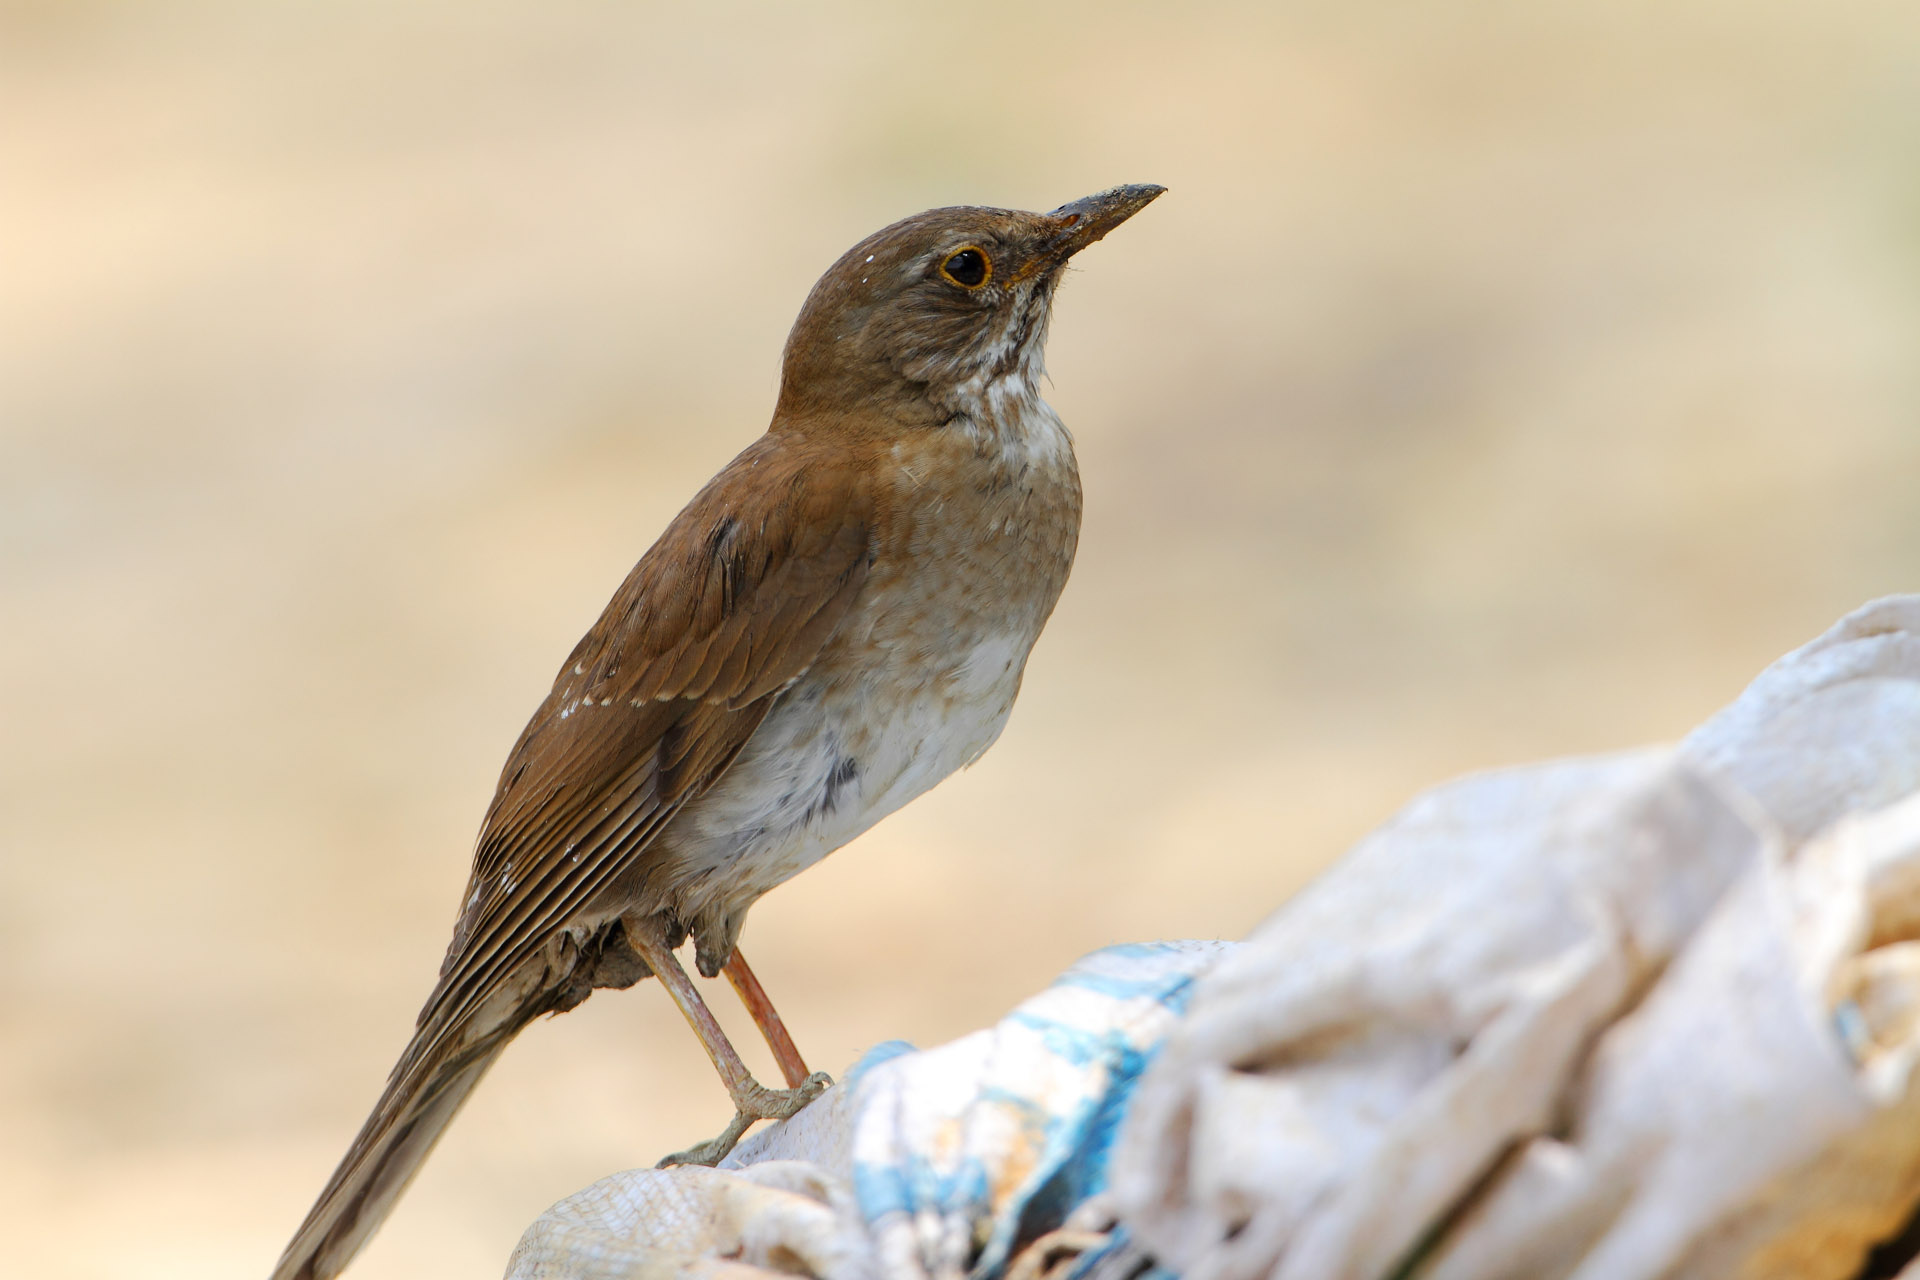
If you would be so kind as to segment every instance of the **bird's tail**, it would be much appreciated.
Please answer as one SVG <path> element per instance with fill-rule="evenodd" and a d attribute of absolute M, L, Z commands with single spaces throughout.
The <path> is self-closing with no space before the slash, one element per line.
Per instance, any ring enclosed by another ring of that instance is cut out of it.
<path fill-rule="evenodd" d="M 339 1273 L 379 1227 L 470 1093 L 526 1018 L 511 1017 L 477 1035 L 440 1035 L 429 1021 L 418 1029 L 394 1069 L 380 1099 L 276 1265 L 272 1280 L 327 1280 Z"/>
<path fill-rule="evenodd" d="M 476 1005 L 449 1011 L 451 991 L 445 973 L 372 1112 L 275 1267 L 271 1280 L 327 1280 L 339 1274 L 380 1226 L 463 1103 L 511 1039 L 534 1018 L 575 1008 L 596 988 L 624 988 L 650 974 L 616 922 L 580 943 L 564 933 L 547 952 L 532 955 Z"/>

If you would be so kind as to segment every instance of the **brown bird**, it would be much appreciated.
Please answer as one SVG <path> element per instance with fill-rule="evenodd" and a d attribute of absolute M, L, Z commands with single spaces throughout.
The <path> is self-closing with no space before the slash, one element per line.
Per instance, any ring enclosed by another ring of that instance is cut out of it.
<path fill-rule="evenodd" d="M 1070 435 L 1039 393 L 1051 301 L 1066 262 L 1161 194 L 1158 185 L 1117 187 L 1043 214 L 974 207 L 933 209 L 874 233 L 838 260 L 812 289 L 788 338 L 772 425 L 696 495 L 639 561 L 565 665 L 508 757 L 478 838 L 473 870 L 439 978 L 382 1096 L 274 1270 L 275 1280 L 323 1280 L 340 1272 L 381 1223 L 454 1114 L 507 1042 L 533 1018 L 574 1008 L 598 988 L 624 988 L 657 974 L 701 1038 L 737 1109 L 722 1136 L 668 1161 L 717 1162 L 755 1119 L 790 1116 L 830 1082 L 808 1072 L 735 944 L 754 901 L 984 753 L 1005 727 L 1030 651 L 1064 587 L 1077 547 L 1082 495 Z M 790 1088 L 772 1091 L 751 1078 L 672 953 L 691 934 L 702 975 L 727 974 L 768 1041 Z"/>

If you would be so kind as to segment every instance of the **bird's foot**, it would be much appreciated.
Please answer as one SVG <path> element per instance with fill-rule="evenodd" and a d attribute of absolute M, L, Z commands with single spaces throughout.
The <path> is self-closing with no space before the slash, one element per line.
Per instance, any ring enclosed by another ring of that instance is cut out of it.
<path fill-rule="evenodd" d="M 737 1112 L 723 1132 L 714 1138 L 660 1159 L 656 1168 L 686 1165 L 714 1166 L 726 1157 L 751 1125 L 761 1119 L 782 1120 L 790 1117 L 808 1105 L 833 1083 L 831 1077 L 822 1072 L 813 1072 L 798 1087 L 782 1090 L 770 1089 L 750 1079 L 732 1095 Z"/>
<path fill-rule="evenodd" d="M 656 1170 L 682 1165 L 715 1166 L 729 1154 L 747 1128 L 759 1118 L 744 1112 L 738 1112 L 719 1136 L 662 1158 L 656 1164 Z"/>

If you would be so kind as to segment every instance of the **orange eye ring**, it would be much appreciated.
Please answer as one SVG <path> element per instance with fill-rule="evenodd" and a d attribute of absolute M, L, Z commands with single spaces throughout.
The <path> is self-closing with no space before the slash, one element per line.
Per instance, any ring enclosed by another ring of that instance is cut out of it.
<path fill-rule="evenodd" d="M 974 245 L 967 245 L 948 255 L 941 265 L 940 274 L 949 281 L 969 291 L 980 289 L 991 281 L 993 273 L 992 260 L 983 249 Z"/>

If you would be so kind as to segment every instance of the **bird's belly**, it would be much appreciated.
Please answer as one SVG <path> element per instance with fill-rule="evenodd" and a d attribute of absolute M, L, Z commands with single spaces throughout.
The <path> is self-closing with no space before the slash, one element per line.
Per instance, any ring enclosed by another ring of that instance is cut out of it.
<path fill-rule="evenodd" d="M 671 841 L 679 912 L 695 916 L 720 898 L 742 906 L 811 865 L 983 754 L 999 736 L 1011 712 L 1033 636 L 1020 633 L 989 634 L 934 668 L 906 662 L 844 678 L 810 675 L 782 696 L 723 779 L 672 826 Z"/>

